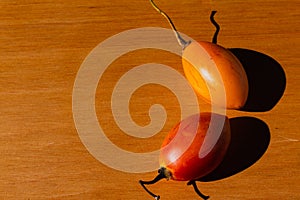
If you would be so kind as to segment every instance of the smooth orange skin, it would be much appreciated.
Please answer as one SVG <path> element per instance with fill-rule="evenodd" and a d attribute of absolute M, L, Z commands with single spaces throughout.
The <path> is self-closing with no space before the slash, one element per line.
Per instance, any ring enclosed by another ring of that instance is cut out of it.
<path fill-rule="evenodd" d="M 184 49 L 182 58 L 183 67 L 186 77 L 196 92 L 208 102 L 214 105 L 216 105 L 230 109 L 239 109 L 244 106 L 248 96 L 248 81 L 247 76 L 239 60 L 228 50 L 216 44 L 208 42 L 193 42 Z M 226 103 L 224 106 L 224 97 L 226 99 Z M 218 69 L 216 71 L 212 68 Z"/>
<path fill-rule="evenodd" d="M 171 175 L 171 179 L 179 181 L 185 181 L 194 180 L 204 176 L 216 168 L 220 163 L 222 161 L 230 142 L 230 127 L 228 118 L 222 115 L 209 113 L 203 113 L 199 114 L 193 115 L 183 120 L 174 127 L 168 134 L 163 142 L 159 160 L 161 167 L 166 168 Z M 215 139 L 216 143 L 213 143 L 215 141 L 205 141 L 208 143 L 212 143 L 214 144 L 213 148 L 205 156 L 201 158 L 199 156 L 200 149 L 204 147 L 204 139 L 206 136 L 209 125 L 213 128 L 210 133 L 215 135 Z M 181 156 L 176 160 L 172 160 L 172 155 L 174 152 L 180 153 Z M 221 134 L 217 133 L 215 127 L 222 122 L 221 127 Z M 211 116 L 214 115 L 217 120 L 211 122 Z"/>

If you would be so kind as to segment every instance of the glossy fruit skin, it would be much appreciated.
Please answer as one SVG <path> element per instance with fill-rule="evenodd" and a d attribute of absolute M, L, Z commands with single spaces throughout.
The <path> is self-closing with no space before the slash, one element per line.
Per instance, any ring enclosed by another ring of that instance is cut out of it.
<path fill-rule="evenodd" d="M 182 59 L 183 67 L 186 77 L 196 92 L 207 101 L 212 104 L 217 105 L 231 109 L 239 109 L 244 106 L 248 96 L 248 91 L 249 89 L 247 76 L 242 65 L 239 61 L 229 50 L 210 42 L 196 42 L 194 41 L 185 48 L 183 52 Z M 226 99 L 226 103 L 224 106 L 224 97 Z"/>
<path fill-rule="evenodd" d="M 179 122 L 168 134 L 163 142 L 159 160 L 160 162 L 161 168 L 165 168 L 168 173 L 166 174 L 167 178 L 179 181 L 188 181 L 197 179 L 204 176 L 215 169 L 223 159 L 230 142 L 230 127 L 228 118 L 226 116 L 212 113 L 202 113 L 193 115 Z M 174 154 L 181 155 L 175 159 L 173 158 Z M 210 133 L 210 139 L 203 141 Z M 204 148 L 210 149 L 206 151 Z"/>

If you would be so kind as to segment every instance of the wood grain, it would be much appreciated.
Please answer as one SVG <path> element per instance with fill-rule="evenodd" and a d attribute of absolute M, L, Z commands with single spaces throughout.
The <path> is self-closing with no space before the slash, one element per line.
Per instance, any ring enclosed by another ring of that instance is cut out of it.
<path fill-rule="evenodd" d="M 150 5 L 148 1 L 100 0 L 26 0 L 1 0 L 0 5 L 0 113 L 0 199 L 151 199 L 138 184 L 138 179 L 152 179 L 157 172 L 140 174 L 128 173 L 115 170 L 101 163 L 90 154 L 80 140 L 73 120 L 72 105 L 72 92 L 76 75 L 83 61 L 93 48 L 109 37 L 126 30 L 144 27 L 162 27 L 169 28 L 168 24 Z M 179 30 L 197 40 L 211 40 L 214 30 L 208 19 L 211 9 L 219 10 L 215 18 L 222 27 L 218 42 L 227 48 L 243 48 L 257 51 L 272 57 L 282 66 L 286 76 L 286 89 L 282 98 L 272 110 L 264 112 L 227 111 L 229 117 L 249 116 L 257 118 L 265 122 L 270 130 L 271 140 L 267 151 L 260 160 L 249 168 L 231 177 L 213 182 L 199 184 L 203 192 L 210 195 L 212 200 L 241 199 L 300 199 L 300 162 L 299 129 L 300 107 L 299 26 L 299 1 L 267 0 L 244 1 L 240 0 L 216 1 L 176 0 L 171 2 L 156 0 L 157 4 L 170 15 Z M 166 64 L 182 73 L 180 58 L 166 53 L 145 50 L 124 56 L 111 65 L 97 90 L 96 99 L 96 108 L 99 122 L 115 144 L 129 151 L 140 152 L 158 149 L 165 134 L 180 118 L 180 108 L 175 96 L 163 87 L 152 85 L 141 88 L 133 95 L 130 107 L 133 120 L 142 125 L 149 123 L 148 110 L 153 103 L 160 103 L 165 106 L 168 116 L 166 124 L 160 133 L 149 139 L 130 138 L 119 129 L 114 121 L 110 108 L 110 93 L 118 77 L 133 67 L 150 61 Z M 163 181 L 150 187 L 165 200 L 178 199 L 198 199 L 192 189 L 181 182 Z"/>

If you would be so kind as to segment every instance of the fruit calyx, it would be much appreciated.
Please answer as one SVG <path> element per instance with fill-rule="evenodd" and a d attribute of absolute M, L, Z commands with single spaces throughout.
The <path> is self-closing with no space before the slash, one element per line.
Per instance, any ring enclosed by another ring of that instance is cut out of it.
<path fill-rule="evenodd" d="M 159 169 L 158 170 L 159 175 L 157 175 L 163 177 L 161 178 L 166 178 L 168 180 L 172 178 L 172 173 L 167 168 L 163 167 L 162 167 Z"/>

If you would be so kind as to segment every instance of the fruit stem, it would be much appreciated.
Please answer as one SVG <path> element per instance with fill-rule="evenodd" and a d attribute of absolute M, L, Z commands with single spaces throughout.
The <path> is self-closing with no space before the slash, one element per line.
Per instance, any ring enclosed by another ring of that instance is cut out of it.
<path fill-rule="evenodd" d="M 220 30 L 220 28 L 219 24 L 215 21 L 214 16 L 215 15 L 217 11 L 212 11 L 210 17 L 210 19 L 211 23 L 215 26 L 216 30 L 213 37 L 212 42 L 212 43 L 217 44 L 217 40 L 218 34 Z"/>
<path fill-rule="evenodd" d="M 184 50 L 191 42 L 192 41 L 188 41 L 184 40 L 178 32 L 174 24 L 169 16 L 156 5 L 153 1 L 154 0 L 150 0 L 150 2 L 154 9 L 158 11 L 160 14 L 166 18 L 171 26 L 173 31 L 174 31 L 176 38 L 178 42 L 182 48 Z"/>
<path fill-rule="evenodd" d="M 153 184 L 164 178 L 168 178 L 166 179 L 170 178 L 168 177 L 169 173 L 167 169 L 163 167 L 162 167 L 158 170 L 158 174 L 153 180 L 149 181 L 144 181 L 140 180 L 139 182 L 141 185 L 145 190 L 147 192 L 153 197 L 156 199 L 154 200 L 159 200 L 160 198 L 160 196 L 158 195 L 156 195 L 147 189 L 145 185 L 148 185 Z"/>
<path fill-rule="evenodd" d="M 190 181 L 186 184 L 188 185 L 192 185 L 195 191 L 202 199 L 206 200 L 210 197 L 208 196 L 207 196 L 201 193 L 197 186 L 196 181 L 194 180 Z"/>

